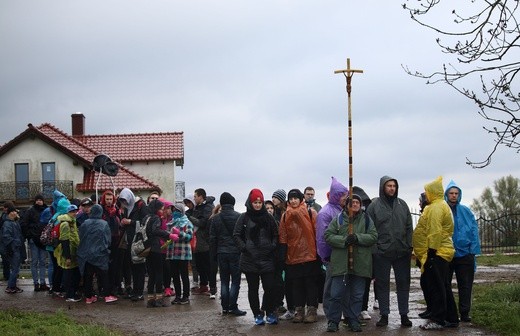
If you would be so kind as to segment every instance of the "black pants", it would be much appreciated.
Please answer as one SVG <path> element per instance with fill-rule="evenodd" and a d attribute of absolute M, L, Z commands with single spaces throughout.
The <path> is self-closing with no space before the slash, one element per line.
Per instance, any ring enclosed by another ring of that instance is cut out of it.
<path fill-rule="evenodd" d="M 163 267 L 163 285 L 164 289 L 169 288 L 171 288 L 172 276 L 171 266 L 169 260 L 166 260 L 166 254 L 162 253 L 161 254 L 161 260 Z"/>
<path fill-rule="evenodd" d="M 5 281 L 7 281 L 9 279 L 10 275 L 10 269 L 11 267 L 8 259 L 6 255 L 2 254 L 1 256 L 2 260 L 3 276 Z"/>
<path fill-rule="evenodd" d="M 117 246 L 111 246 L 110 249 L 109 263 L 107 275 L 108 278 L 107 281 L 108 288 L 106 293 L 115 295 L 121 283 L 120 278 L 120 272 L 119 268 L 120 264 L 118 258 L 119 260 L 119 252 Z"/>
<path fill-rule="evenodd" d="M 49 253 L 51 261 L 53 265 L 52 287 L 51 290 L 54 292 L 62 292 L 63 290 L 62 282 L 63 280 L 63 268 L 62 268 L 58 265 L 57 260 L 53 253 Z"/>
<path fill-rule="evenodd" d="M 136 264 L 132 263 L 131 266 L 133 284 L 133 288 L 132 292 L 133 296 L 139 296 L 143 295 L 145 278 L 146 268 L 146 267 L 145 263 L 138 263 Z"/>
<path fill-rule="evenodd" d="M 210 284 L 210 274 L 211 270 L 210 257 L 209 251 L 205 252 L 198 252 L 193 255 L 195 255 L 196 267 L 199 274 L 199 286 L 201 287 L 205 286 L 216 287 L 216 283 Z"/>
<path fill-rule="evenodd" d="M 295 307 L 305 307 L 306 305 L 310 307 L 317 307 L 318 305 L 317 275 L 308 275 L 310 276 L 301 277 L 292 279 L 293 293 L 294 303 Z"/>
<path fill-rule="evenodd" d="M 439 324 L 444 325 L 445 321 L 452 322 L 458 322 L 457 310 L 451 287 L 451 280 L 449 277 L 449 262 L 438 256 L 432 258 L 428 258 L 424 266 L 425 293 L 429 298 L 430 303 L 431 319 Z"/>
<path fill-rule="evenodd" d="M 248 298 L 251 310 L 255 316 L 260 315 L 264 315 L 264 310 L 268 314 L 272 313 L 275 308 L 275 297 L 273 292 L 274 284 L 274 272 L 269 273 L 264 273 L 260 274 L 256 273 L 245 273 L 248 286 Z M 260 279 L 262 282 L 262 286 L 264 293 L 262 301 L 262 309 L 260 309 L 259 295 L 259 291 Z"/>
<path fill-rule="evenodd" d="M 63 269 L 63 279 L 64 289 L 66 293 L 66 298 L 74 298 L 79 287 L 80 275 L 79 267 L 73 267 L 75 268 L 67 269 Z"/>
<path fill-rule="evenodd" d="M 150 253 L 146 259 L 146 266 L 148 273 L 148 280 L 147 289 L 148 295 L 155 294 L 162 294 L 163 290 L 163 265 L 161 259 L 161 253 L 154 252 L 150 252 Z"/>
<path fill-rule="evenodd" d="M 470 254 L 459 258 L 455 258 L 451 261 L 449 269 L 449 279 L 453 279 L 453 274 L 455 273 L 457 282 L 459 302 L 459 310 L 460 316 L 469 316 L 471 308 L 472 294 L 472 288 L 474 280 L 475 268 L 475 256 Z"/>
<path fill-rule="evenodd" d="M 182 297 L 187 298 L 190 296 L 190 286 L 188 268 L 189 260 L 170 260 L 169 262 L 175 290 L 176 294 L 176 297 L 181 297 L 182 292 Z M 181 287 L 181 280 L 182 282 L 182 290 Z"/>
<path fill-rule="evenodd" d="M 110 295 L 109 286 L 109 279 L 107 270 L 103 270 L 98 267 L 86 262 L 83 276 L 84 284 L 84 289 L 85 297 L 90 298 L 94 295 L 93 282 L 94 274 L 96 275 L 98 284 L 98 288 L 100 288 L 100 292 L 101 296 L 105 297 Z"/>
<path fill-rule="evenodd" d="M 118 266 L 117 270 L 118 270 L 116 277 L 117 277 L 117 284 L 123 282 L 126 289 L 132 287 L 132 268 L 133 266 L 131 260 L 131 255 L 130 248 L 125 249 L 119 248 L 117 249 L 118 257 Z"/>

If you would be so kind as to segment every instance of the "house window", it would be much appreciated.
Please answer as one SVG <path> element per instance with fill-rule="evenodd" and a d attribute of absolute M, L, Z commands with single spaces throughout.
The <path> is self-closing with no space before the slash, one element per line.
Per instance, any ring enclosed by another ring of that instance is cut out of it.
<path fill-rule="evenodd" d="M 41 164 L 42 168 L 42 190 L 44 198 L 48 199 L 52 198 L 52 194 L 56 187 L 55 165 L 54 161 L 49 163 L 43 163 Z"/>
<path fill-rule="evenodd" d="M 16 199 L 29 199 L 29 163 L 22 163 L 20 164 L 15 164 L 15 170 L 16 190 Z"/>

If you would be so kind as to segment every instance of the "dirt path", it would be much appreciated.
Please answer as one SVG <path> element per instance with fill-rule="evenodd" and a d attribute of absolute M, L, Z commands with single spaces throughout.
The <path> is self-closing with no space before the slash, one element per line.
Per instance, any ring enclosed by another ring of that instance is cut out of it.
<path fill-rule="evenodd" d="M 0 282 L 0 309 L 15 308 L 22 310 L 45 312 L 54 312 L 61 309 L 76 320 L 106 326 L 112 329 L 118 329 L 129 335 L 162 335 L 160 334 L 218 336 L 245 335 L 331 335 L 325 332 L 327 321 L 320 306 L 318 322 L 313 324 L 295 324 L 282 320 L 278 326 L 253 326 L 253 317 L 247 302 L 247 284 L 243 278 L 239 302 L 240 307 L 249 313 L 243 317 L 232 317 L 219 315 L 220 305 L 218 300 L 211 300 L 206 296 L 192 296 L 191 305 L 178 305 L 162 308 L 147 309 L 143 301 L 135 303 L 122 299 L 114 304 L 105 304 L 100 302 L 87 306 L 84 301 L 79 303 L 67 303 L 62 299 L 53 299 L 41 292 L 33 292 L 31 280 L 20 280 L 19 285 L 25 291 L 20 294 L 12 295 L 4 294 L 5 282 Z M 431 335 L 431 332 L 425 332 L 418 327 L 425 322 L 416 315 L 425 308 L 421 303 L 422 295 L 419 285 L 419 271 L 413 268 L 410 298 L 410 318 L 414 325 L 410 328 L 400 328 L 399 314 L 395 311 L 397 304 L 394 293 L 391 297 L 391 306 L 390 323 L 388 327 L 378 329 L 375 325 L 379 311 L 370 309 L 371 319 L 363 329 L 365 335 Z M 520 278 L 520 265 L 506 265 L 495 267 L 479 267 L 476 277 L 476 282 L 497 282 Z M 449 330 L 449 335 L 495 335 L 468 323 L 461 323 L 459 328 Z"/>

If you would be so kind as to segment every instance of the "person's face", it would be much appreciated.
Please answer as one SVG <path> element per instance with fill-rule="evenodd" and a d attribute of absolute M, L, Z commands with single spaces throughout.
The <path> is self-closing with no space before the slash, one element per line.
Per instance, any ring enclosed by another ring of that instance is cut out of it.
<path fill-rule="evenodd" d="M 126 209 L 128 207 L 128 203 L 126 199 L 122 198 L 120 198 L 120 202 L 119 200 L 121 207 Z"/>
<path fill-rule="evenodd" d="M 77 211 L 71 211 L 67 213 L 69 214 L 68 215 L 73 218 L 75 218 L 77 214 Z M 90 212 L 90 209 L 89 210 Z"/>
<path fill-rule="evenodd" d="M 150 203 L 151 201 L 159 199 L 159 195 L 157 194 L 151 194 L 149 198 Z"/>
<path fill-rule="evenodd" d="M 85 213 L 89 214 L 91 210 L 91 207 L 93 206 L 89 205 L 83 205 L 82 208 Z"/>
<path fill-rule="evenodd" d="M 12 211 L 8 213 L 8 218 L 10 218 L 12 220 L 18 220 L 19 218 L 18 212 L 16 211 Z M 4 210 L 7 211 L 7 210 L 8 209 Z"/>
<path fill-rule="evenodd" d="M 392 180 L 387 182 L 386 182 L 384 186 L 384 193 L 388 196 L 392 197 L 396 194 L 397 186 L 396 182 Z"/>
<path fill-rule="evenodd" d="M 278 198 L 274 197 L 273 196 L 272 201 L 275 206 L 279 206 L 277 205 L 281 204 L 281 202 Z"/>
<path fill-rule="evenodd" d="M 36 201 L 35 199 L 35 204 L 39 206 L 42 206 L 44 202 L 43 201 L 42 199 L 37 199 Z"/>
<path fill-rule="evenodd" d="M 272 215 L 274 215 L 274 208 L 272 204 L 266 203 L 268 204 L 265 204 L 268 214 L 269 212 Z"/>
<path fill-rule="evenodd" d="M 194 195 L 194 200 L 196 204 L 197 205 L 198 205 L 202 204 L 204 200 L 202 196 L 197 194 L 196 192 Z"/>
<path fill-rule="evenodd" d="M 299 198 L 295 197 L 293 197 L 289 199 L 289 205 L 294 208 L 298 207 L 299 206 L 301 202 Z"/>
<path fill-rule="evenodd" d="M 185 201 L 184 203 L 186 207 L 190 208 L 188 209 L 192 209 L 194 208 L 194 204 L 190 201 Z"/>
<path fill-rule="evenodd" d="M 341 208 L 344 208 L 346 206 L 348 199 L 348 195 L 349 194 L 345 193 L 341 196 L 339 203 L 340 201 Z"/>
<path fill-rule="evenodd" d="M 258 211 L 259 210 L 262 208 L 263 204 L 263 203 L 260 199 L 256 199 L 258 200 L 255 200 L 252 204 L 253 209 Z"/>
<path fill-rule="evenodd" d="M 305 191 L 304 196 L 305 200 L 308 201 L 314 199 L 315 193 L 316 192 L 312 189 L 307 189 L 309 190 Z"/>
<path fill-rule="evenodd" d="M 459 190 L 456 188 L 450 188 L 450 190 L 448 192 L 448 201 L 451 203 L 457 203 L 459 195 Z"/>
<path fill-rule="evenodd" d="M 172 208 L 170 207 L 168 207 L 164 209 L 164 216 L 167 217 L 171 215 L 172 215 Z"/>
<path fill-rule="evenodd" d="M 361 208 L 361 203 L 360 201 L 356 199 L 352 199 L 351 206 L 352 211 L 355 213 L 359 212 Z"/>
<path fill-rule="evenodd" d="M 111 207 L 114 203 L 114 196 L 109 194 L 105 195 L 105 202 L 106 206 Z"/>

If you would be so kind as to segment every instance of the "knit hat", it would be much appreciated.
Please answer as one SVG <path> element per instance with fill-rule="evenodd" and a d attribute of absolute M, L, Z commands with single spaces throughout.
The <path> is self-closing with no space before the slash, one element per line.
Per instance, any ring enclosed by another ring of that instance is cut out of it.
<path fill-rule="evenodd" d="M 175 211 L 179 211 L 183 216 L 185 213 L 185 204 L 181 202 L 175 202 L 177 203 L 173 204 L 173 210 Z"/>
<path fill-rule="evenodd" d="M 303 193 L 298 189 L 291 189 L 288 194 L 288 199 L 290 200 L 292 198 L 297 198 L 301 200 L 299 201 L 302 201 L 304 197 Z"/>
<path fill-rule="evenodd" d="M 274 192 L 273 193 L 272 198 L 276 198 L 282 202 L 285 202 L 286 200 L 286 195 L 287 197 L 285 190 L 281 189 L 279 189 Z"/>
<path fill-rule="evenodd" d="M 67 211 L 67 212 L 78 211 L 78 207 L 76 205 L 72 204 L 68 206 Z"/>
<path fill-rule="evenodd" d="M 14 211 L 17 212 L 19 211 L 13 206 L 8 206 L 6 212 L 8 214 Z"/>
<path fill-rule="evenodd" d="M 222 205 L 226 204 L 235 205 L 235 199 L 230 193 L 226 192 L 225 192 L 221 194 L 220 199 L 220 204 Z"/>
<path fill-rule="evenodd" d="M 260 199 L 263 204 L 264 200 L 264 197 L 262 192 L 258 189 L 252 189 L 250 193 L 249 199 L 251 203 L 252 203 L 258 199 Z"/>
<path fill-rule="evenodd" d="M 38 194 L 34 197 L 34 201 L 40 200 L 44 201 L 44 199 L 43 195 L 39 194 Z"/>

